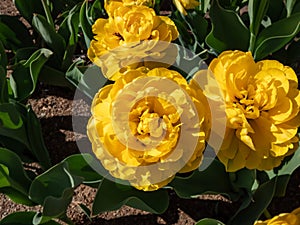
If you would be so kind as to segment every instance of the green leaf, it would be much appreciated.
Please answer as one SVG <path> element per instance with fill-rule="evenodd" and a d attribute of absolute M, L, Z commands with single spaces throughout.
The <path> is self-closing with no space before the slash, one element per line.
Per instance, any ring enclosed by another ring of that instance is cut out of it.
<path fill-rule="evenodd" d="M 73 89 L 74 89 L 73 85 L 65 78 L 65 73 L 52 67 L 45 65 L 44 65 L 40 73 L 39 79 L 40 81 L 49 85 L 64 87 L 66 87 L 72 90 Z"/>
<path fill-rule="evenodd" d="M 7 49 L 16 49 L 21 46 L 22 43 L 20 39 L 19 40 L 15 32 L 6 24 L 0 21 L 0 40 Z"/>
<path fill-rule="evenodd" d="M 92 21 L 95 21 L 99 18 L 103 18 L 107 17 L 107 16 L 104 6 L 104 1 L 102 0 L 95 0 L 90 8 L 89 13 L 89 14 L 92 19 Z"/>
<path fill-rule="evenodd" d="M 288 18 L 291 14 L 293 10 L 293 8 L 297 0 L 286 0 L 287 15 Z"/>
<path fill-rule="evenodd" d="M 56 197 L 50 196 L 46 197 L 43 206 L 43 215 L 46 216 L 52 217 L 56 217 L 56 218 L 61 216 L 64 215 L 69 204 L 71 203 L 74 192 L 74 189 L 72 188 L 66 188 L 63 192 L 61 197 Z"/>
<path fill-rule="evenodd" d="M 213 49 L 219 53 L 226 50 L 234 50 L 232 49 L 247 51 L 249 43 L 250 37 L 250 33 L 246 26 L 243 23 L 241 19 L 236 12 L 222 8 L 220 5 L 218 0 L 213 0 L 210 10 L 210 15 L 212 23 L 212 29 L 206 38 L 206 43 Z"/>
<path fill-rule="evenodd" d="M 300 41 L 298 40 L 299 41 L 295 41 L 291 43 L 288 47 L 287 51 L 287 55 L 289 62 L 296 62 L 300 60 Z"/>
<path fill-rule="evenodd" d="M 18 190 L 24 193 L 28 193 L 30 185 L 31 185 L 31 181 L 25 172 L 21 161 L 19 157 L 16 154 L 9 150 L 4 148 L 0 148 L 0 156 L 1 154 L 0 160 L 0 164 L 4 165 L 7 169 L 7 178 L 11 186 L 17 190 Z M 2 186 L 1 183 L 0 186 Z"/>
<path fill-rule="evenodd" d="M 207 34 L 208 30 L 208 23 L 206 19 L 197 11 L 195 11 L 193 12 L 188 14 L 187 17 L 193 32 L 194 32 L 198 42 L 201 43 L 203 43 Z"/>
<path fill-rule="evenodd" d="M 15 105 L 11 103 L 6 103 L 4 104 L 0 104 L 0 135 L 3 136 L 11 138 L 18 141 L 23 144 L 29 149 L 29 145 L 25 128 L 24 122 L 20 113 L 17 109 Z"/>
<path fill-rule="evenodd" d="M 20 19 L 20 17 L 18 16 L 0 15 L 0 21 L 8 26 L 14 33 L 13 37 L 7 36 L 6 37 L 8 41 L 13 43 L 17 41 L 20 44 L 15 43 L 17 48 L 33 46 L 33 37 L 30 35 L 29 30 Z"/>
<path fill-rule="evenodd" d="M 278 20 L 283 19 L 285 16 L 286 18 L 286 9 L 283 1 L 281 0 L 272 0 L 270 1 L 269 2 L 269 7 L 267 13 L 267 14 L 270 18 L 272 22 L 274 22 Z"/>
<path fill-rule="evenodd" d="M 28 194 L 25 194 L 13 188 L 9 187 L 5 187 L 0 189 L 0 192 L 8 196 L 13 202 L 24 205 L 29 206 L 34 206 L 38 204 L 29 199 Z"/>
<path fill-rule="evenodd" d="M 62 66 L 62 70 L 65 71 L 66 71 L 71 64 L 72 64 L 74 52 L 75 52 L 77 43 L 78 41 L 79 21 L 79 9 L 80 9 L 78 5 L 76 5 L 69 13 L 68 17 L 67 18 L 67 22 L 69 33 L 69 38 L 66 50 L 64 56 Z"/>
<path fill-rule="evenodd" d="M 29 22 L 31 22 L 33 17 L 34 12 L 35 13 L 39 14 L 43 14 L 44 12 L 43 7 L 41 3 L 41 1 L 31 0 L 14 0 L 14 3 L 16 7 L 23 17 Z"/>
<path fill-rule="evenodd" d="M 277 51 L 286 45 L 290 41 L 295 37 L 300 30 L 300 13 L 296 13 L 287 18 L 281 20 L 274 23 L 270 26 L 265 29 L 258 35 L 255 46 L 254 51 L 254 57 L 256 60 L 260 60 L 264 58 L 270 54 Z"/>
<path fill-rule="evenodd" d="M 76 87 L 78 87 L 78 85 L 82 79 L 84 75 L 78 67 L 78 65 L 83 64 L 84 62 L 84 60 L 80 60 L 75 62 L 71 65 L 66 73 L 66 79 L 72 84 Z"/>
<path fill-rule="evenodd" d="M 278 168 L 276 173 L 275 174 L 274 170 L 266 171 L 269 176 L 270 180 L 271 179 L 278 175 L 291 175 L 296 169 L 300 167 L 300 163 L 299 165 L 300 159 L 300 148 L 298 148 L 292 156 L 291 159 L 286 162 L 283 163 L 279 169 Z"/>
<path fill-rule="evenodd" d="M 92 209 L 93 216 L 102 212 L 115 210 L 126 204 L 126 205 L 143 210 L 153 213 L 163 213 L 167 208 L 169 203 L 169 199 L 167 191 L 162 189 L 156 191 L 150 192 L 146 192 L 140 191 L 130 186 L 118 184 L 106 179 L 103 179 L 99 186 L 97 193 L 95 197 Z"/>
<path fill-rule="evenodd" d="M 29 59 L 32 54 L 38 50 L 38 48 L 36 47 L 26 47 L 24 48 L 20 48 L 16 50 L 14 58 L 15 62 L 18 63 L 21 61 L 23 61 Z"/>
<path fill-rule="evenodd" d="M 250 20 L 250 27 L 249 27 L 251 34 L 249 50 L 252 51 L 254 50 L 254 47 L 257 34 L 258 34 L 261 23 L 268 9 L 269 3 L 270 0 L 249 0 L 248 7 L 248 12 Z"/>
<path fill-rule="evenodd" d="M 249 206 L 242 210 L 236 215 L 232 218 L 230 220 L 227 224 L 230 225 L 240 225 L 242 220 L 243 221 L 243 225 L 253 225 L 254 223 L 268 206 L 272 200 L 275 193 L 276 187 L 277 178 L 275 178 L 271 180 L 260 185 L 253 195 L 253 199 Z M 244 219 L 247 218 L 246 220 Z"/>
<path fill-rule="evenodd" d="M 93 38 L 92 27 L 93 22 L 91 18 L 88 15 L 88 9 L 89 9 L 88 5 L 88 1 L 84 1 L 81 7 L 79 16 L 80 26 L 83 32 L 85 41 L 87 48 L 90 46 L 90 42 Z"/>
<path fill-rule="evenodd" d="M 42 48 L 34 52 L 29 59 L 25 62 L 21 62 L 17 64 L 11 76 L 10 83 L 11 81 L 11 87 L 14 93 L 15 98 L 16 98 L 21 101 L 25 99 L 31 95 L 34 91 L 38 80 L 38 77 L 43 66 L 52 54 L 50 50 Z"/>
<path fill-rule="evenodd" d="M 45 42 L 53 52 L 57 55 L 59 59 L 62 59 L 66 48 L 66 44 L 62 36 L 60 36 L 57 32 L 56 34 L 55 28 L 50 25 L 47 21 L 44 16 L 36 14 L 33 17 L 32 24 L 34 28 L 41 36 Z"/>
<path fill-rule="evenodd" d="M 73 176 L 69 171 L 67 162 L 61 162 L 35 178 L 32 183 L 29 191 L 31 199 L 39 203 L 39 204 L 43 204 L 46 198 L 50 196 L 58 198 L 62 197 L 65 190 L 70 188 L 74 188 L 81 183 L 83 179 L 77 176 Z"/>
<path fill-rule="evenodd" d="M 197 222 L 195 225 L 225 225 L 225 224 L 217 220 L 208 218 L 204 218 L 206 219 L 203 219 Z"/>
<path fill-rule="evenodd" d="M 51 220 L 48 218 L 43 218 L 43 217 L 39 219 L 40 221 L 40 223 L 36 223 L 35 224 L 36 220 L 35 221 L 36 215 L 40 214 L 32 211 L 28 211 L 30 212 L 15 212 L 10 214 L 4 218 L 0 221 L 0 225 L 17 225 L 15 224 L 22 225 L 36 224 L 53 225 L 58 225 L 60 224 L 54 221 L 55 220 Z"/>
<path fill-rule="evenodd" d="M 0 42 L 0 66 L 2 66 L 5 70 L 5 74 L 6 72 L 6 67 L 8 63 L 7 57 L 4 46 L 3 45 L 1 41 Z M 5 75 L 6 77 L 6 74 Z"/>
<path fill-rule="evenodd" d="M 84 68 L 84 74 L 80 80 L 77 86 L 77 88 L 85 94 L 90 98 L 92 99 L 99 90 L 101 88 L 107 84 L 109 82 L 107 78 L 104 77 L 102 73 L 101 68 L 95 65 L 91 66 L 87 67 L 89 68 Z M 80 72 L 83 73 L 79 69 L 74 67 L 74 70 L 72 71 L 69 70 L 70 74 L 66 75 L 71 79 L 72 78 L 74 82 L 75 85 L 77 81 L 75 79 L 80 78 Z"/>
<path fill-rule="evenodd" d="M 68 157 L 62 161 L 68 163 L 68 168 L 71 174 L 76 176 L 81 177 L 84 179 L 84 183 L 90 183 L 99 182 L 102 180 L 102 176 L 93 169 L 94 168 L 96 167 L 97 163 L 97 162 L 93 156 L 89 154 L 77 154 Z"/>
<path fill-rule="evenodd" d="M 91 212 L 89 208 L 85 205 L 81 203 L 77 206 L 79 206 L 83 212 L 87 217 L 90 221 L 92 221 L 91 214 Z"/>
<path fill-rule="evenodd" d="M 21 160 L 15 153 L 7 149 L 1 148 L 0 149 L 0 191 L 5 194 L 9 196 L 12 200 L 18 203 L 29 205 L 34 205 L 34 203 L 28 198 L 28 194 L 29 188 L 31 184 L 31 181 L 24 170 Z"/>
<path fill-rule="evenodd" d="M 6 75 L 6 70 L 1 64 L 0 67 L 0 103 L 7 103 L 9 99 L 8 94 L 7 80 Z M 1 45 L 1 41 L 0 44 Z M 1 49 L 1 46 L 0 47 Z"/>
<path fill-rule="evenodd" d="M 249 28 L 251 33 L 256 36 L 258 33 L 261 23 L 261 22 L 265 15 L 268 9 L 269 3 L 270 0 L 249 0 L 248 6 L 248 10 L 250 21 L 250 28 Z"/>
<path fill-rule="evenodd" d="M 26 125 L 29 143 L 31 148 L 30 148 L 32 152 L 37 159 L 39 163 L 42 167 L 43 169 L 47 169 L 51 167 L 51 162 L 49 154 L 47 149 L 44 143 L 41 126 L 39 121 L 35 114 L 31 108 L 30 107 L 27 111 L 27 118 Z"/>
<path fill-rule="evenodd" d="M 249 191 L 251 191 L 253 184 L 255 180 L 256 176 L 255 170 L 243 169 L 240 170 L 234 173 L 230 173 L 230 175 L 234 175 L 234 179 L 231 180 L 232 185 L 236 188 L 238 189 L 241 188 L 245 189 Z"/>
<path fill-rule="evenodd" d="M 204 171 L 195 170 L 191 175 L 187 177 L 183 177 L 177 176 L 175 178 L 169 185 L 173 187 L 178 196 L 182 198 L 191 198 L 198 195 L 206 193 L 212 193 L 216 194 L 223 193 L 228 193 L 232 192 L 232 188 L 228 173 L 225 170 L 224 165 L 215 159 Z"/>

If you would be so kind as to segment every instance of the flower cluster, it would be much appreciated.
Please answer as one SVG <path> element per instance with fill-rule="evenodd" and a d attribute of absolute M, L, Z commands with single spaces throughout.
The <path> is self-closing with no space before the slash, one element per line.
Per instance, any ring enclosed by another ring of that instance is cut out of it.
<path fill-rule="evenodd" d="M 250 52 L 232 51 L 225 51 L 211 62 L 206 73 L 211 78 L 203 91 L 195 75 L 189 84 L 180 73 L 167 68 L 179 57 L 171 42 L 178 38 L 178 31 L 174 23 L 169 17 L 156 15 L 152 7 L 154 3 L 149 0 L 132 1 L 124 0 L 111 1 L 104 3 L 109 19 L 98 19 L 93 26 L 94 38 L 88 51 L 89 59 L 100 67 L 107 78 L 116 82 L 102 88 L 95 96 L 92 105 L 92 115 L 88 124 L 88 137 L 92 143 L 93 151 L 104 167 L 113 177 L 125 180 L 138 189 L 146 191 L 156 190 L 168 184 L 174 177 L 176 173 L 190 172 L 198 168 L 201 163 L 205 146 L 211 131 L 211 111 L 223 111 L 225 119 L 224 128 L 225 132 L 220 149 L 215 149 L 218 158 L 229 172 L 236 171 L 243 168 L 263 170 L 269 170 L 280 165 L 284 158 L 294 153 L 298 146 L 297 130 L 300 123 L 300 96 L 297 77 L 292 69 L 274 60 L 264 60 L 255 62 Z M 185 14 L 183 10 L 196 7 L 199 2 L 176 0 L 174 4 Z M 222 103 L 209 105 L 207 99 Z M 219 106 L 210 110 L 209 106 Z"/>
<path fill-rule="evenodd" d="M 256 225 L 277 225 L 281 224 L 288 225 L 299 225 L 300 223 L 300 208 L 298 208 L 296 209 L 290 213 L 283 213 L 276 216 L 271 219 L 269 219 L 265 221 L 258 221 L 253 224 Z"/>
<path fill-rule="evenodd" d="M 104 75 L 110 79 L 115 80 L 114 74 L 124 67 L 128 67 L 135 68 L 139 66 L 144 66 L 143 61 L 157 61 L 170 53 L 161 53 L 168 48 L 168 43 L 174 40 L 178 37 L 178 32 L 174 23 L 169 17 L 163 16 L 157 16 L 153 9 L 144 5 L 147 1 L 134 1 L 136 4 L 129 4 L 130 1 L 123 1 L 126 3 L 115 1 L 111 1 L 105 5 L 109 16 L 108 19 L 99 18 L 92 27 L 93 32 L 95 35 L 88 50 L 88 56 L 92 62 L 101 67 Z M 145 59 L 150 57 L 150 59 Z M 148 67 L 150 67 L 148 62 Z"/>
<path fill-rule="evenodd" d="M 227 171 L 236 171 L 245 167 L 250 169 L 269 170 L 279 165 L 283 158 L 293 153 L 297 149 L 299 140 L 297 135 L 297 131 L 300 121 L 299 113 L 300 99 L 297 77 L 294 71 L 289 67 L 283 65 L 277 61 L 273 60 L 263 60 L 256 63 L 252 57 L 250 52 L 245 53 L 240 51 L 227 51 L 222 53 L 219 57 L 213 60 L 209 66 L 210 71 L 216 79 L 224 101 L 226 105 L 227 126 L 223 144 L 217 156 L 226 167 Z M 208 96 L 214 93 L 207 93 Z"/>
<path fill-rule="evenodd" d="M 136 188 L 147 191 L 157 189 L 169 183 L 177 172 L 188 172 L 197 168 L 202 160 L 202 154 L 204 149 L 207 130 L 205 119 L 205 105 L 200 100 L 204 97 L 177 72 L 164 68 L 150 69 L 142 68 L 126 71 L 114 84 L 108 85 L 101 89 L 94 99 L 92 106 L 92 115 L 88 124 L 88 135 L 93 145 L 93 151 L 102 164 L 114 177 L 129 181 Z"/>

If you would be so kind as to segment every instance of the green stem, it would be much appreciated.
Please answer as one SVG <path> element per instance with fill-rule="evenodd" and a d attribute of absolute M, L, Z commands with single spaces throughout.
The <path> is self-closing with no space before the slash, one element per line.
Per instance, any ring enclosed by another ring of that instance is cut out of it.
<path fill-rule="evenodd" d="M 254 54 L 254 50 L 256 38 L 256 34 L 255 36 L 252 32 L 250 35 L 250 41 L 248 50 L 252 52 L 253 56 Z"/>
<path fill-rule="evenodd" d="M 272 217 L 269 211 L 267 210 L 269 209 L 265 209 L 263 212 L 265 217 L 268 219 L 271 219 Z"/>
<path fill-rule="evenodd" d="M 54 24 L 51 13 L 50 9 L 47 3 L 47 0 L 42 0 L 42 3 L 45 13 L 48 23 L 54 28 Z"/>

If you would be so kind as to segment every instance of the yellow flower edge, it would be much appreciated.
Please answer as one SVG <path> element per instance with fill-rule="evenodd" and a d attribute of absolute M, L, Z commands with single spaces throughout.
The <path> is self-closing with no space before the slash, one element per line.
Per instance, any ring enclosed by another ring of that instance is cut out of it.
<path fill-rule="evenodd" d="M 114 10 L 121 6 L 127 6 L 138 5 L 136 6 L 142 5 L 153 8 L 155 4 L 155 1 L 153 0 L 105 0 L 104 5 L 106 11 L 109 16 L 113 16 Z"/>
<path fill-rule="evenodd" d="M 226 131 L 223 144 L 218 152 L 218 157 L 225 166 L 228 171 L 233 172 L 245 167 L 249 169 L 269 170 L 280 165 L 281 161 L 287 156 L 293 154 L 298 147 L 298 143 L 299 139 L 297 133 L 300 122 L 299 108 L 300 104 L 300 94 L 299 94 L 297 77 L 294 71 L 290 67 L 286 66 L 275 60 L 263 60 L 256 63 L 253 58 L 250 52 L 232 51 L 225 51 L 210 63 L 209 68 L 217 81 L 222 93 L 225 104 L 227 120 Z"/>
<path fill-rule="evenodd" d="M 199 1 L 195 0 L 173 0 L 173 4 L 175 5 L 179 12 L 186 16 L 187 15 L 187 11 L 185 10 L 191 9 L 195 9 L 200 4 Z"/>
<path fill-rule="evenodd" d="M 281 224 L 288 225 L 300 225 L 300 208 L 298 208 L 289 213 L 282 213 L 273 217 L 273 218 L 263 221 L 257 221 L 253 224 L 256 225 L 277 225 Z"/>
<path fill-rule="evenodd" d="M 93 152 L 105 168 L 113 177 L 129 181 L 131 185 L 140 190 L 147 191 L 156 190 L 168 184 L 177 172 L 185 173 L 197 169 L 201 162 L 207 136 L 207 114 L 203 97 L 199 98 L 199 89 L 194 90 L 178 72 L 164 68 L 148 69 L 144 67 L 133 70 L 129 70 L 113 84 L 103 87 L 95 96 L 91 107 L 92 115 L 87 126 L 87 133 L 92 145 Z"/>
<path fill-rule="evenodd" d="M 87 54 L 90 60 L 95 64 L 101 68 L 105 76 L 110 79 L 118 70 L 128 66 L 135 68 L 143 65 L 143 59 L 151 57 L 155 57 L 150 61 L 161 61 L 160 59 L 156 60 L 155 59 L 158 55 L 168 47 L 167 43 L 169 43 L 177 38 L 179 34 L 174 22 L 168 17 L 164 16 L 157 16 L 152 8 L 142 5 L 125 5 L 121 4 L 114 8 L 108 19 L 99 18 L 92 26 L 92 30 L 95 35 L 93 40 L 91 42 Z M 110 67 L 117 68 L 111 71 Z M 115 76 L 113 80 L 117 79 Z"/>

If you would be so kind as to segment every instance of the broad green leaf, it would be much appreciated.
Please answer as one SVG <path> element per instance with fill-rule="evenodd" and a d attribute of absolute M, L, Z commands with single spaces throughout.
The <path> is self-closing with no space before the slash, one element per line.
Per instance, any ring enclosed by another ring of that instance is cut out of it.
<path fill-rule="evenodd" d="M 203 43 L 208 32 L 208 23 L 206 19 L 205 19 L 203 15 L 199 14 L 199 12 L 195 11 L 191 13 L 190 12 L 187 16 L 187 19 L 190 24 L 190 28 L 192 29 L 192 32 L 194 32 L 198 42 L 201 43 Z"/>
<path fill-rule="evenodd" d="M 45 199 L 51 196 L 55 198 L 61 198 L 63 195 L 66 189 L 74 188 L 80 184 L 84 180 L 77 176 L 71 174 L 68 168 L 68 162 L 61 162 L 35 178 L 32 183 L 29 190 L 30 198 L 40 204 L 44 203 Z"/>
<path fill-rule="evenodd" d="M 291 43 L 288 47 L 287 51 L 287 55 L 289 62 L 296 62 L 300 60 L 300 40 L 296 41 L 295 41 Z"/>
<path fill-rule="evenodd" d="M 83 32 L 86 45 L 87 49 L 90 45 L 90 41 L 93 39 L 92 26 L 93 23 L 92 18 L 91 19 L 88 15 L 89 6 L 88 5 L 88 1 L 84 1 L 81 7 L 79 16 L 80 26 Z"/>
<path fill-rule="evenodd" d="M 32 54 L 38 50 L 38 49 L 39 48 L 31 46 L 33 47 L 18 48 L 20 49 L 16 50 L 14 58 L 16 64 L 17 63 L 21 61 L 25 60 L 25 61 L 29 59 Z"/>
<path fill-rule="evenodd" d="M 31 184 L 31 181 L 24 170 L 22 163 L 19 157 L 13 152 L 7 149 L 1 148 L 0 149 L 0 192 L 1 192 L 7 195 L 14 201 L 21 204 L 30 205 L 34 205 L 34 203 L 28 198 L 28 194 L 29 188 Z"/>
<path fill-rule="evenodd" d="M 37 224 L 34 219 L 38 213 L 30 211 L 26 212 L 15 212 L 10 214 L 5 217 L 0 221 L 0 225 L 17 225 L 15 224 L 22 225 Z M 54 221 L 55 220 L 50 220 L 48 217 L 46 220 L 43 218 L 42 217 L 39 224 L 48 225 L 58 225 L 60 224 Z"/>
<path fill-rule="evenodd" d="M 37 159 L 39 163 L 42 167 L 43 169 L 47 169 L 51 167 L 51 162 L 49 154 L 47 149 L 44 143 L 41 126 L 39 121 L 38 119 L 31 108 L 28 108 L 27 113 L 27 118 L 26 125 L 29 143 L 30 144 L 30 148 L 32 152 Z"/>
<path fill-rule="evenodd" d="M 92 99 L 99 90 L 101 88 L 106 85 L 109 81 L 108 79 L 103 76 L 102 72 L 100 67 L 94 65 L 87 68 L 85 68 L 84 74 L 78 84 L 77 88 L 85 94 L 90 98 Z M 79 76 L 80 71 L 76 69 L 73 71 L 77 74 L 69 74 L 72 75 L 72 79 L 80 78 L 80 74 Z"/>
<path fill-rule="evenodd" d="M 10 42 L 17 44 L 16 41 L 17 39 L 19 43 L 16 47 L 18 48 L 13 50 L 16 50 L 22 47 L 28 47 L 33 46 L 33 38 L 31 34 L 30 36 L 29 30 L 20 19 L 20 17 L 18 16 L 0 15 L 0 22 L 6 24 L 14 33 L 14 34 L 11 38 L 10 36 L 6 36 L 7 40 Z"/>
<path fill-rule="evenodd" d="M 102 0 L 95 0 L 92 5 L 89 11 L 89 14 L 92 19 L 92 21 L 96 21 L 99 18 L 103 18 L 107 16 L 106 13 L 105 9 L 104 8 L 104 1 Z"/>
<path fill-rule="evenodd" d="M 71 155 L 62 161 L 68 163 L 68 168 L 71 174 L 83 178 L 83 182 L 86 183 L 90 183 L 99 182 L 102 180 L 102 176 L 92 168 L 96 168 L 97 164 L 97 162 L 93 156 L 89 154 L 85 153 L 87 154 L 81 154 Z"/>
<path fill-rule="evenodd" d="M 9 25 L 4 23 L 0 21 L 0 40 L 7 49 L 16 49 L 21 46 L 22 42 L 17 36 L 15 32 L 11 29 Z"/>
<path fill-rule="evenodd" d="M 7 103 L 8 101 L 8 89 L 7 85 L 6 70 L 1 64 L 0 67 L 0 104 L 3 103 Z M 0 47 L 1 49 L 1 45 Z"/>
<path fill-rule="evenodd" d="M 13 188 L 9 187 L 5 187 L 0 189 L 0 192 L 8 196 L 13 202 L 24 205 L 29 206 L 34 206 L 38 204 L 34 202 L 30 199 L 29 200 L 28 194 L 24 194 L 24 193 L 17 190 Z"/>
<path fill-rule="evenodd" d="M 27 61 L 18 63 L 15 68 L 11 76 L 10 82 L 15 97 L 19 100 L 23 100 L 30 96 L 34 91 L 38 80 L 38 77 L 43 66 L 52 54 L 50 50 L 42 48 L 34 52 L 31 56 Z"/>
<path fill-rule="evenodd" d="M 27 138 L 26 130 L 25 127 L 24 122 L 21 115 L 16 108 L 15 104 L 10 103 L 6 103 L 4 104 L 0 104 L 0 135 L 3 136 L 16 140 L 23 144 L 29 149 L 29 144 Z"/>
<path fill-rule="evenodd" d="M 150 192 L 144 192 L 136 189 L 130 186 L 127 186 L 115 183 L 107 179 L 103 179 L 99 186 L 93 205 L 92 210 L 93 215 L 99 214 L 101 212 L 110 211 L 118 209 L 122 206 L 126 205 L 143 210 L 153 213 L 163 213 L 167 208 L 169 203 L 169 199 L 167 190 L 160 189 L 156 191 Z"/>
<path fill-rule="evenodd" d="M 294 6 L 292 13 L 292 14 L 299 13 L 300 11 L 300 1 L 298 0 Z"/>
<path fill-rule="evenodd" d="M 173 187 L 178 196 L 182 198 L 191 198 L 198 195 L 206 193 L 229 193 L 233 191 L 232 188 L 228 173 L 225 170 L 224 165 L 215 159 L 204 171 L 200 171 L 196 170 L 191 175 L 187 177 L 183 177 L 177 176 L 175 178 L 169 185 Z"/>
<path fill-rule="evenodd" d="M 39 14 L 43 14 L 44 12 L 43 7 L 41 1 L 31 0 L 14 0 L 14 3 L 16 7 L 23 17 L 30 23 L 31 23 L 34 13 Z"/>
<path fill-rule="evenodd" d="M 69 13 L 68 17 L 67 18 L 67 25 L 69 32 L 69 38 L 63 60 L 62 66 L 62 70 L 65 71 L 66 71 L 71 64 L 72 64 L 74 52 L 75 52 L 77 43 L 78 41 L 79 21 L 79 9 L 80 9 L 79 5 L 76 5 Z"/>
<path fill-rule="evenodd" d="M 46 197 L 43 206 L 43 215 L 46 216 L 52 217 L 56 217 L 56 218 L 61 216 L 64 215 L 69 204 L 71 203 L 74 192 L 74 189 L 72 188 L 66 188 L 63 192 L 61 197 L 56 197 L 50 196 Z"/>
<path fill-rule="evenodd" d="M 260 60 L 264 58 L 270 54 L 277 51 L 283 47 L 297 35 L 300 30 L 300 13 L 296 13 L 287 18 L 281 20 L 274 23 L 270 26 L 265 29 L 258 35 L 255 46 L 254 51 L 254 57 L 256 60 Z"/>
<path fill-rule="evenodd" d="M 79 82 L 81 81 L 84 75 L 79 69 L 78 66 L 79 65 L 84 63 L 84 60 L 80 60 L 76 62 L 75 62 L 71 65 L 66 73 L 66 79 L 72 84 L 76 87 L 78 87 Z"/>
<path fill-rule="evenodd" d="M 286 0 L 287 15 L 288 18 L 291 14 L 293 10 L 293 8 L 295 4 L 297 1 L 298 0 Z"/>
<path fill-rule="evenodd" d="M 275 174 L 274 170 L 266 171 L 269 176 L 270 180 L 271 179 L 278 175 L 291 175 L 296 169 L 300 167 L 300 148 L 298 148 L 295 152 L 291 158 L 291 159 L 286 162 L 285 161 L 279 170 L 278 168 L 276 173 Z"/>
<path fill-rule="evenodd" d="M 91 214 L 91 210 L 85 205 L 81 203 L 77 206 L 79 206 L 83 212 L 87 217 L 90 221 L 92 221 Z"/>
<path fill-rule="evenodd" d="M 254 223 L 268 206 L 272 200 L 276 189 L 276 186 L 277 178 L 275 178 L 261 185 L 260 185 L 253 195 L 253 199 L 249 205 L 249 206 L 242 210 L 236 215 L 232 218 L 230 220 L 227 224 L 228 225 L 240 225 L 242 220 L 243 221 L 243 225 L 253 225 Z"/>
<path fill-rule="evenodd" d="M 281 0 L 270 0 L 269 3 L 269 7 L 267 13 L 267 17 L 268 15 L 272 22 L 275 22 L 286 17 L 286 8 L 283 1 Z"/>
<path fill-rule="evenodd" d="M 72 90 L 74 87 L 65 77 L 65 73 L 52 67 L 45 65 L 44 65 L 40 73 L 39 78 L 40 81 L 49 85 L 64 87 L 66 87 Z"/>
<path fill-rule="evenodd" d="M 238 14 L 234 11 L 225 9 L 221 7 L 218 0 L 212 1 L 212 3 L 210 10 L 210 16 L 212 23 L 212 30 L 206 38 L 206 43 L 214 50 L 219 53 L 226 50 L 240 50 L 247 51 L 249 44 L 250 37 L 250 33 L 246 26 L 243 23 L 241 19 Z"/>
<path fill-rule="evenodd" d="M 53 52 L 57 55 L 59 59 L 62 59 L 65 51 L 66 45 L 66 44 L 63 38 L 57 33 L 56 34 L 55 28 L 52 27 L 42 15 L 35 14 L 33 17 L 32 24 L 34 28 L 41 36 L 45 42 Z"/>
<path fill-rule="evenodd" d="M 200 0 L 200 6 L 199 6 L 201 11 L 205 14 L 208 10 L 210 6 L 210 0 Z"/>
<path fill-rule="evenodd" d="M 261 22 L 265 15 L 268 9 L 269 4 L 270 0 L 249 0 L 248 7 L 248 12 L 250 20 L 250 28 L 249 28 L 251 33 L 256 36 L 258 33 L 261 23 Z"/>
<path fill-rule="evenodd" d="M 245 189 L 249 191 L 251 191 L 251 189 L 255 180 L 256 176 L 255 170 L 243 169 L 242 169 L 238 171 L 233 173 L 230 173 L 231 176 L 234 176 L 234 179 L 231 179 L 231 181 L 232 185 L 236 188 L 241 188 Z"/>
<path fill-rule="evenodd" d="M 217 220 L 208 218 L 204 218 L 206 219 L 203 219 L 197 222 L 195 225 L 225 225 L 225 224 Z"/>
<path fill-rule="evenodd" d="M 45 16 L 47 20 L 48 24 L 54 28 L 55 28 L 53 20 L 51 13 L 51 7 L 52 3 L 49 1 L 45 0 L 41 0 L 45 15 Z"/>
<path fill-rule="evenodd" d="M 269 3 L 270 0 L 249 0 L 248 7 L 248 12 L 250 20 L 250 27 L 249 27 L 251 34 L 249 50 L 252 51 L 254 47 L 257 34 L 258 34 L 261 23 L 268 9 Z"/>
<path fill-rule="evenodd" d="M 11 187 L 12 187 L 24 193 L 28 193 L 30 185 L 31 185 L 31 181 L 25 172 L 21 161 L 19 157 L 14 153 L 8 149 L 0 148 L 0 156 L 1 154 L 0 160 L 0 164 L 4 165 L 7 170 L 7 174 L 6 174 Z M 2 171 L 4 171 L 3 168 Z"/>
<path fill-rule="evenodd" d="M 54 225 L 59 224 L 54 221 L 50 219 L 52 219 L 52 217 L 43 216 L 43 214 L 39 212 L 36 212 L 32 220 L 32 224 L 35 225 L 41 224 Z"/>
<path fill-rule="evenodd" d="M 5 49 L 1 41 L 0 42 L 0 66 L 2 66 L 6 71 L 6 67 L 8 63 L 7 55 L 6 54 Z M 6 74 L 5 75 L 6 77 Z"/>
<path fill-rule="evenodd" d="M 10 183 L 8 179 L 9 174 L 9 170 L 8 169 L 5 165 L 1 164 L 0 165 L 0 188 L 7 187 L 11 186 L 10 185 Z"/>

